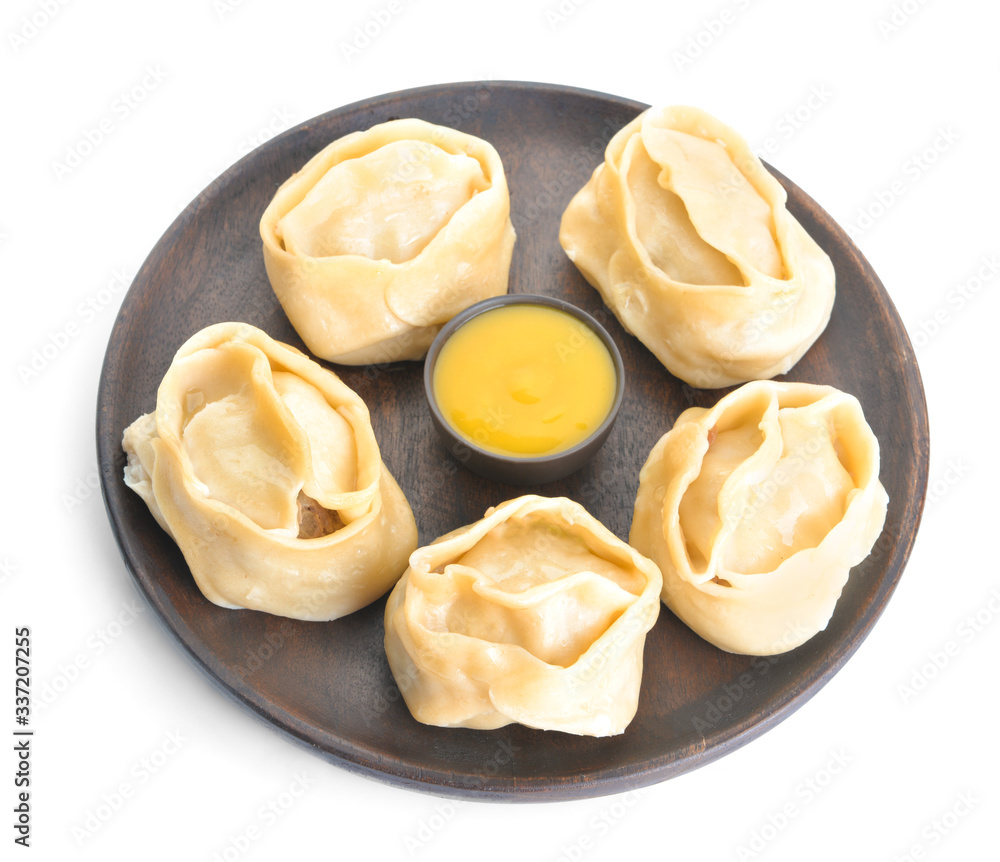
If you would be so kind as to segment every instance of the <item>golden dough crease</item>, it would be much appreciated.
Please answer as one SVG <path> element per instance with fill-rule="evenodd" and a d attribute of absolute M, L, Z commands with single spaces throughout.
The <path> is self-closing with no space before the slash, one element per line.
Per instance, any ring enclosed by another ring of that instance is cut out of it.
<path fill-rule="evenodd" d="M 338 378 L 299 351 L 246 324 L 231 322 L 208 326 L 179 348 L 159 386 L 155 411 L 141 416 L 124 431 L 125 482 L 145 501 L 156 520 L 178 544 L 198 586 L 207 599 L 223 607 L 253 609 L 302 620 L 331 620 L 353 612 L 385 593 L 400 577 L 417 542 L 416 525 L 407 500 L 381 459 L 367 409 L 361 398 Z"/>
<path fill-rule="evenodd" d="M 413 717 L 424 724 L 489 730 L 512 723 L 581 735 L 604 736 L 622 733 L 637 711 L 645 637 L 657 619 L 662 578 L 656 566 L 610 532 L 580 505 L 568 499 L 528 495 L 507 501 L 488 510 L 483 519 L 446 535 L 410 555 L 410 566 L 388 598 L 385 614 L 385 646 L 391 670 Z"/>
<path fill-rule="evenodd" d="M 334 363 L 358 365 L 422 358 L 441 326 L 472 303 L 506 293 L 515 233 L 509 215 L 509 195 L 502 162 L 494 147 L 480 138 L 417 119 L 401 119 L 382 123 L 335 140 L 314 156 L 279 188 L 260 221 L 264 260 L 270 284 L 295 329 L 313 354 Z"/>
<path fill-rule="evenodd" d="M 727 652 L 770 656 L 797 647 L 826 627 L 853 567 L 866 558 L 881 533 L 889 499 L 879 480 L 880 448 L 856 398 L 831 387 L 807 383 L 750 382 L 723 397 L 712 409 L 688 408 L 653 448 L 642 469 L 629 542 L 659 565 L 663 575 L 662 601 L 696 633 Z"/>
<path fill-rule="evenodd" d="M 786 192 L 734 130 L 695 107 L 665 107 L 646 110 L 617 133 L 608 144 L 604 161 L 568 205 L 562 217 L 559 240 L 569 258 L 603 298 L 627 331 L 639 338 L 670 372 L 694 387 L 719 388 L 756 379 L 767 379 L 787 372 L 818 338 L 828 323 L 835 296 L 835 273 L 830 259 L 786 208 Z"/>

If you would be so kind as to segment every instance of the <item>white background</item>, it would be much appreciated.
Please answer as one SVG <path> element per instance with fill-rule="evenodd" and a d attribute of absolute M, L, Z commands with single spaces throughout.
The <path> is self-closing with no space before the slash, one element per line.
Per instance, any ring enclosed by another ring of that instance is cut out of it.
<path fill-rule="evenodd" d="M 155 4 L 105 0 L 11 0 L 0 15 L 3 116 L 0 251 L 3 279 L 4 482 L 0 584 L 2 667 L 13 677 L 13 629 L 32 626 L 34 690 L 59 692 L 33 714 L 33 847 L 24 858 L 164 859 L 397 858 L 508 860 L 737 859 L 981 859 L 994 852 L 1000 788 L 996 725 L 1000 592 L 995 550 L 997 285 L 998 8 L 985 0 L 809 3 L 792 0 L 708 0 L 655 4 L 636 0 L 487 4 L 446 0 L 394 0 L 384 31 L 347 53 L 359 29 L 390 4 L 193 0 Z M 931 488 L 915 551 L 888 609 L 852 660 L 811 702 L 772 731 L 718 762 L 635 795 L 554 804 L 455 804 L 349 774 L 284 739 L 212 688 L 138 598 L 115 545 L 96 486 L 94 419 L 100 365 L 126 284 L 176 214 L 216 175 L 275 132 L 352 101 L 423 84 L 480 79 L 520 79 L 576 85 L 654 103 L 696 104 L 721 117 L 758 147 L 775 138 L 768 159 L 846 226 L 873 217 L 855 239 L 886 285 L 917 347 L 932 420 Z M 8 753 L 0 771 L 1 823 L 12 821 L 14 760 Z M 13 685 L 7 684 L 0 726 L 13 725 Z M 35 350 L 46 359 L 41 372 L 26 375 Z M 6 859 L 14 834 L 5 824 L 0 835 Z"/>

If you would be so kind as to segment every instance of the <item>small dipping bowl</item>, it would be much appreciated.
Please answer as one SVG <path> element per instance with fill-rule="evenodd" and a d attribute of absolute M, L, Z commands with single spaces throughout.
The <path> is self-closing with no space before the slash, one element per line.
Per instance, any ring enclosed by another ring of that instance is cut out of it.
<path fill-rule="evenodd" d="M 424 368 L 424 385 L 433 423 L 458 463 L 484 477 L 511 485 L 531 485 L 549 483 L 577 471 L 597 453 L 612 429 L 623 400 L 625 377 L 621 355 L 611 336 L 591 315 L 558 298 L 529 294 L 510 294 L 479 301 L 454 317 L 440 331 L 428 350 Z"/>

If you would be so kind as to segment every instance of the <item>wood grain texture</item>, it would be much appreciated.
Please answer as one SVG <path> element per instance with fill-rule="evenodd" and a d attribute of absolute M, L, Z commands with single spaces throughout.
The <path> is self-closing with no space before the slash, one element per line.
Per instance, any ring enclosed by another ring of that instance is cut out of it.
<path fill-rule="evenodd" d="M 135 278 L 110 337 L 98 396 L 97 445 L 104 501 L 125 561 L 140 590 L 178 641 L 222 690 L 284 733 L 348 769 L 396 784 L 441 793 L 507 800 L 561 799 L 618 792 L 656 782 L 716 759 L 774 726 L 812 696 L 852 655 L 878 618 L 903 571 L 918 527 L 927 480 L 928 428 L 924 396 L 912 348 L 890 298 L 859 250 L 823 210 L 777 171 L 789 195 L 789 207 L 835 262 L 838 295 L 829 327 L 786 379 L 831 384 L 857 396 L 882 446 L 882 481 L 891 497 L 885 529 L 871 556 L 854 570 L 828 628 L 798 649 L 772 660 L 729 655 L 701 640 L 664 609 L 645 647 L 645 670 L 638 714 L 624 735 L 598 740 L 513 726 L 490 732 L 427 727 L 411 719 L 388 669 L 382 646 L 384 599 L 332 624 L 295 622 L 257 612 L 221 610 L 201 597 L 178 549 L 123 481 L 122 431 L 139 414 L 153 410 L 157 386 L 176 349 L 199 328 L 224 320 L 246 321 L 304 350 L 268 286 L 257 223 L 277 187 L 329 141 L 388 119 L 415 116 L 484 137 L 497 147 L 508 173 L 516 238 L 509 291 L 556 295 L 583 308 L 606 325 L 621 350 L 627 373 L 626 398 L 611 437 L 592 463 L 567 479 L 538 488 L 512 488 L 479 478 L 456 465 L 432 429 L 418 361 L 334 370 L 367 401 L 384 458 L 414 507 L 422 543 L 479 518 L 490 505 L 525 492 L 573 497 L 623 539 L 628 535 L 640 468 L 654 443 L 688 405 L 711 406 L 724 392 L 693 390 L 670 375 L 644 346 L 625 332 L 565 256 L 556 240 L 562 210 L 602 158 L 607 139 L 646 106 L 607 95 L 551 85 L 492 82 L 441 85 L 384 96 L 337 110 L 304 123 L 247 155 L 194 200 L 168 229 Z"/>

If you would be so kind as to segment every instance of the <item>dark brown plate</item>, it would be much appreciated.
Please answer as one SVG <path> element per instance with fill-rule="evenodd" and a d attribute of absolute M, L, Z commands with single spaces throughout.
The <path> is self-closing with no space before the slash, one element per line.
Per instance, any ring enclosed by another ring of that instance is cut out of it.
<path fill-rule="evenodd" d="M 609 136 L 643 109 L 643 104 L 603 94 L 552 85 L 490 82 L 440 85 L 383 96 L 312 119 L 253 151 L 214 182 L 176 219 L 147 258 L 126 297 L 109 341 L 98 398 L 97 445 L 104 499 L 124 560 L 142 593 L 197 664 L 227 693 L 275 727 L 350 770 L 397 784 L 446 794 L 528 800 L 597 796 L 651 784 L 712 761 L 768 730 L 808 700 L 852 655 L 878 618 L 901 575 L 917 530 L 927 480 L 928 430 L 925 401 L 913 351 L 891 300 L 857 247 L 820 207 L 783 176 L 791 210 L 835 261 L 838 296 L 828 329 L 787 378 L 836 386 L 857 396 L 882 446 L 882 480 L 891 498 L 885 530 L 870 558 L 854 570 L 828 628 L 801 647 L 773 660 L 724 654 L 693 634 L 665 609 L 646 642 L 644 678 L 637 716 L 623 735 L 599 740 L 512 726 L 489 732 L 424 726 L 411 719 L 390 674 L 382 648 L 384 600 L 332 623 L 300 623 L 257 612 L 222 610 L 201 597 L 177 548 L 123 482 L 122 430 L 137 416 L 154 408 L 157 385 L 180 344 L 205 325 L 226 320 L 248 321 L 281 340 L 303 347 L 268 287 L 257 222 L 278 185 L 332 139 L 392 118 L 412 116 L 462 129 L 493 142 L 503 159 L 511 189 L 512 217 L 517 233 L 509 290 L 557 295 L 604 321 L 622 351 L 628 377 L 626 399 L 613 434 L 591 465 L 567 479 L 538 488 L 513 488 L 489 482 L 456 466 L 433 430 L 421 383 L 421 362 L 336 370 L 368 403 L 384 459 L 408 496 L 424 542 L 479 518 L 488 506 L 524 492 L 569 496 L 583 504 L 621 538 L 627 538 L 640 467 L 652 446 L 687 406 L 714 404 L 721 392 L 692 390 L 671 376 L 637 340 L 627 335 L 564 255 L 556 239 L 561 212 L 598 163 Z"/>

